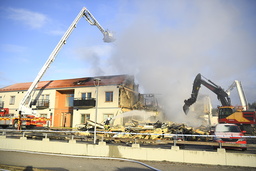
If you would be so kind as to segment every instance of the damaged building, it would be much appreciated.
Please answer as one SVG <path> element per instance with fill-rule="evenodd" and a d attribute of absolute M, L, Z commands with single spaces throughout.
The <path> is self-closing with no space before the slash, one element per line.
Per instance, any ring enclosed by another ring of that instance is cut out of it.
<path fill-rule="evenodd" d="M 129 75 L 116 75 L 112 76 L 101 76 L 96 78 L 92 77 L 69 79 L 62 80 L 40 81 L 31 98 L 32 98 L 30 105 L 38 117 L 43 117 L 50 118 L 51 120 L 48 126 L 53 127 L 76 127 L 76 125 L 85 123 L 87 119 L 95 121 L 96 109 L 97 89 L 98 91 L 97 116 L 97 123 L 103 123 L 107 118 L 111 118 L 121 114 L 126 111 L 135 110 L 147 109 L 147 107 L 146 96 L 138 92 L 138 85 L 135 84 L 134 77 Z M 17 116 L 20 102 L 24 96 L 25 93 L 31 85 L 31 83 L 18 83 L 0 89 L 0 107 L 9 109 L 10 115 Z M 151 105 L 149 109 L 153 109 Z"/>

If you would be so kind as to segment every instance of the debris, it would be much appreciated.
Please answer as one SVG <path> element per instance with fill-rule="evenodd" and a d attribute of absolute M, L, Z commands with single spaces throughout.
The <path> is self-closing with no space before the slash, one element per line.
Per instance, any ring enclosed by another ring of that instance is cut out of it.
<path fill-rule="evenodd" d="M 204 135 L 208 135 L 209 133 L 207 127 L 203 127 L 196 128 L 190 127 L 184 124 L 180 124 L 172 122 L 167 123 L 163 123 L 159 121 L 155 122 L 154 123 L 150 122 L 147 123 L 132 119 L 123 126 L 117 125 L 119 126 L 111 126 L 109 130 L 109 131 L 114 132 L 121 132 L 117 134 L 113 134 L 112 138 L 118 138 L 118 143 L 122 138 L 124 141 L 128 138 L 144 140 L 172 140 L 174 137 L 168 134 L 181 134 Z M 195 137 L 183 138 L 186 136 L 181 136 L 183 137 L 178 137 L 178 139 L 183 140 L 199 140 L 201 139 Z M 152 141 L 148 141 L 149 143 Z"/>

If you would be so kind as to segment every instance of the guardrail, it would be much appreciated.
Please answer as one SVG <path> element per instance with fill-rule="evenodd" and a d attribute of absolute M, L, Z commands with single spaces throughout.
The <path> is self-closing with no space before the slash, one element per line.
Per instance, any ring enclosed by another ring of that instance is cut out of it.
<path fill-rule="evenodd" d="M 103 141 L 110 142 L 108 141 L 116 142 L 120 141 L 123 142 L 137 144 L 151 143 L 156 144 L 173 144 L 174 146 L 179 145 L 201 145 L 216 146 L 223 147 L 227 146 L 236 147 L 244 147 L 244 145 L 239 144 L 227 143 L 223 143 L 213 142 L 212 139 L 215 138 L 236 137 L 234 136 L 227 136 L 223 135 L 219 136 L 213 135 L 205 135 L 183 134 L 172 134 L 164 133 L 160 134 L 152 133 L 144 133 L 122 132 L 97 131 L 96 130 L 97 136 L 97 141 Z M 62 139 L 69 140 L 82 139 L 87 138 L 87 141 L 93 140 L 93 135 L 94 131 L 64 131 L 42 130 L 22 130 L 4 129 L 0 129 L 0 135 L 4 136 L 15 137 L 22 137 L 37 138 Z M 246 147 L 256 147 L 256 136 L 242 136 L 239 138 L 244 138 L 253 140 L 251 144 L 250 143 L 246 144 Z M 118 137 L 118 135 L 132 135 L 130 136 L 138 135 L 146 137 L 147 136 L 156 136 L 159 138 L 152 139 L 148 139 L 136 137 L 125 137 L 127 138 Z M 187 141 L 190 137 L 194 137 L 205 138 L 205 141 Z M 208 142 L 207 140 L 208 137 Z"/>
<path fill-rule="evenodd" d="M 164 133 L 160 134 L 152 133 L 142 133 L 124 132 L 118 132 L 100 131 L 96 131 L 96 133 L 105 134 L 117 134 L 140 135 L 156 135 L 160 136 L 177 137 L 197 137 L 212 138 L 216 137 L 220 138 L 227 137 L 236 137 L 238 136 L 217 135 L 219 136 L 213 135 L 207 135 L 189 134 L 174 134 Z M 23 130 L 5 129 L 0 129 L 0 133 L 1 131 L 3 135 L 6 132 L 13 132 L 24 133 L 29 132 L 29 133 L 33 132 L 46 133 L 71 133 L 69 134 L 76 133 L 82 133 L 80 132 L 87 133 L 94 133 L 94 131 L 62 131 L 44 130 Z M 256 140 L 256 136 L 240 136 L 238 137 L 244 138 L 255 138 Z"/>

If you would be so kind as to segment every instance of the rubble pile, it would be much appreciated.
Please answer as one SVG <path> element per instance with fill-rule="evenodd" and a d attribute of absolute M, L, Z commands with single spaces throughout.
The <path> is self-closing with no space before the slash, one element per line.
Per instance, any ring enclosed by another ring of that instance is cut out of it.
<path fill-rule="evenodd" d="M 124 126 L 122 125 L 105 125 L 97 124 L 97 129 L 98 131 L 102 131 L 103 133 L 98 133 L 97 135 L 101 138 L 99 139 L 106 138 L 119 139 L 118 141 L 121 139 L 125 140 L 126 139 L 127 141 L 133 139 L 144 140 L 148 140 L 149 143 L 151 139 L 152 140 L 170 140 L 177 139 L 177 137 L 181 140 L 205 140 L 205 138 L 203 139 L 196 136 L 195 137 L 191 136 L 187 137 L 182 135 L 188 134 L 193 135 L 207 135 L 209 134 L 209 130 L 208 128 L 203 126 L 196 128 L 188 126 L 184 124 L 177 123 L 171 122 L 165 123 L 158 121 L 157 122 L 141 121 L 134 119 L 132 119 L 127 122 L 126 122 Z M 80 130 L 86 131 L 87 130 L 92 131 L 92 130 L 94 123 L 95 122 L 91 121 L 86 123 L 84 128 L 80 128 Z M 113 132 L 113 134 L 109 133 L 110 132 Z M 105 132 L 109 132 L 108 133 L 104 133 Z"/>
<path fill-rule="evenodd" d="M 158 121 L 154 123 L 143 123 L 139 121 L 135 120 L 131 120 L 131 121 L 125 124 L 125 126 L 116 126 L 110 127 L 108 131 L 113 132 L 121 132 L 117 134 L 113 134 L 113 138 L 127 138 L 153 140 L 170 140 L 174 137 L 167 134 L 181 134 L 204 135 L 208 135 L 209 131 L 207 127 L 200 126 L 202 127 L 196 128 L 190 127 L 184 124 L 180 124 L 172 122 L 167 123 L 163 123 L 159 121 Z M 185 137 L 184 140 L 202 140 L 201 138 L 197 137 Z"/>

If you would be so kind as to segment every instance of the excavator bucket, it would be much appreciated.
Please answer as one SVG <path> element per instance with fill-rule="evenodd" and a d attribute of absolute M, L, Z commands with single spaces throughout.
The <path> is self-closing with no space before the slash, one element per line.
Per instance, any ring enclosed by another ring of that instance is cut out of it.
<path fill-rule="evenodd" d="M 184 103 L 183 110 L 186 115 L 187 115 L 188 111 L 189 111 L 189 107 L 196 102 L 198 94 L 198 90 L 199 91 L 202 80 L 201 79 L 201 74 L 198 74 L 195 79 L 193 85 L 191 97 L 189 99 L 185 100 L 184 101 L 185 105 Z"/>
<path fill-rule="evenodd" d="M 189 106 L 185 104 L 184 103 L 183 110 L 184 112 L 187 116 L 187 114 L 189 110 Z"/>

